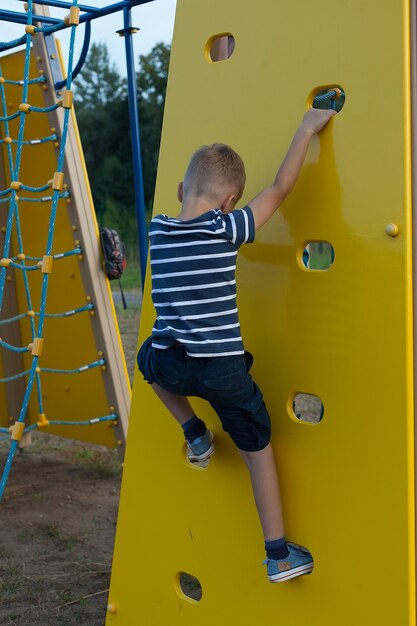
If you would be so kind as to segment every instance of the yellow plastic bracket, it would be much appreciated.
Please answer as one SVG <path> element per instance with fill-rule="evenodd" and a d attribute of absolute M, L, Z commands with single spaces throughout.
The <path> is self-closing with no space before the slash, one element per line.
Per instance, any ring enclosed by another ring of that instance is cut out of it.
<path fill-rule="evenodd" d="M 44 338 L 35 338 L 33 342 L 34 343 L 29 344 L 29 347 L 33 356 L 40 356 L 42 355 Z"/>
<path fill-rule="evenodd" d="M 28 310 L 27 312 L 27 316 L 31 318 L 35 317 L 35 312 L 32 310 Z"/>
<path fill-rule="evenodd" d="M 52 181 L 52 189 L 55 190 L 62 191 L 64 179 L 64 174 L 61 172 L 55 172 Z"/>
<path fill-rule="evenodd" d="M 8 268 L 12 262 L 11 259 L 6 258 L 2 258 L 0 261 L 0 266 Z"/>
<path fill-rule="evenodd" d="M 32 36 L 36 34 L 36 27 L 33 25 L 26 25 L 25 28 L 25 32 L 28 34 L 32 35 Z"/>
<path fill-rule="evenodd" d="M 22 183 L 18 181 L 11 181 L 10 186 L 11 189 L 16 191 L 20 191 L 21 187 L 22 187 Z"/>
<path fill-rule="evenodd" d="M 26 256 L 24 253 L 19 253 L 17 256 L 18 260 L 25 260 Z"/>
<path fill-rule="evenodd" d="M 331 99 L 335 100 L 340 98 L 342 94 L 342 93 L 341 89 L 335 87 L 328 91 L 332 91 L 336 92 L 335 95 L 333 95 Z"/>
<path fill-rule="evenodd" d="M 0 84 L 4 84 L 6 79 L 2 76 L 0 76 Z"/>
<path fill-rule="evenodd" d="M 49 420 L 46 419 L 46 417 L 45 413 L 41 413 L 40 415 L 39 413 L 39 419 L 37 423 L 37 426 L 41 428 L 49 425 Z"/>
<path fill-rule="evenodd" d="M 75 6 L 71 7 L 70 12 L 64 19 L 64 23 L 68 26 L 78 26 L 79 24 L 80 8 Z"/>
<path fill-rule="evenodd" d="M 42 273 L 46 274 L 50 274 L 52 270 L 53 258 L 52 256 L 44 255 L 41 264 Z"/>
<path fill-rule="evenodd" d="M 30 113 L 30 104 L 28 103 L 20 103 L 18 109 L 19 107 L 19 110 L 25 113 Z"/>
<path fill-rule="evenodd" d="M 11 439 L 14 440 L 18 441 L 22 438 L 23 432 L 25 428 L 25 424 L 22 422 L 15 422 L 15 424 L 9 429 L 11 433 Z"/>
<path fill-rule="evenodd" d="M 4 138 L 4 143 L 9 144 L 13 143 L 12 142 L 12 138 L 8 136 Z"/>
<path fill-rule="evenodd" d="M 63 94 L 62 103 L 62 107 L 66 109 L 71 109 L 73 105 L 73 91 L 69 90 L 65 90 Z"/>

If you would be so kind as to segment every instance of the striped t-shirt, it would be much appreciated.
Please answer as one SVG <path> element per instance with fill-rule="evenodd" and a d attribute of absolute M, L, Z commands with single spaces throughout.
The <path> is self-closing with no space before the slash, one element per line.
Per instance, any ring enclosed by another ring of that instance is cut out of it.
<path fill-rule="evenodd" d="M 244 353 L 237 310 L 235 273 L 237 252 L 240 245 L 254 241 L 255 229 L 254 220 L 250 206 L 224 215 L 220 210 L 211 210 L 192 220 L 182 221 L 161 214 L 152 219 L 149 232 L 152 279 L 152 298 L 158 316 L 152 331 L 152 344 L 154 348 L 165 349 L 177 344 L 182 344 L 190 356 L 194 357 L 239 355 Z"/>

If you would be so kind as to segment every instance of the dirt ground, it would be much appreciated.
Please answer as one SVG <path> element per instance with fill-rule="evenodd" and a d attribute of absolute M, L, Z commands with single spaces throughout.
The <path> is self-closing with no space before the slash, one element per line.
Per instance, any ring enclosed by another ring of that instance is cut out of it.
<path fill-rule="evenodd" d="M 0 626 L 104 626 L 121 477 L 120 461 L 117 452 L 103 447 L 55 437 L 35 432 L 32 445 L 16 455 L 0 510 Z M 139 313 L 138 309 L 117 312 L 130 373 L 134 369 Z M 7 442 L 0 441 L 1 472 L 7 453 Z"/>

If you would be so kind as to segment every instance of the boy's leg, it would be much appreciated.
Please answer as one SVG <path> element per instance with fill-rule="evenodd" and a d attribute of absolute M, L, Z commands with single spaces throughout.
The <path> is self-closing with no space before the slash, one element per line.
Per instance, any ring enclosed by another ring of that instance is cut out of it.
<path fill-rule="evenodd" d="M 279 487 L 273 451 L 270 442 L 265 448 L 256 452 L 248 452 L 239 450 L 250 472 L 254 496 L 265 539 L 265 545 L 267 556 L 266 560 L 268 577 L 271 582 L 284 582 L 298 576 L 311 573 L 314 566 L 313 559 L 309 551 L 301 546 L 286 542 L 284 536 L 284 527 Z"/>
<path fill-rule="evenodd" d="M 187 398 L 183 396 L 174 395 L 161 387 L 155 382 L 152 385 L 153 390 L 159 398 L 168 409 L 181 426 L 182 426 L 189 420 L 195 416 L 195 414 Z"/>
<path fill-rule="evenodd" d="M 208 460 L 213 453 L 214 449 L 213 444 L 213 435 L 211 431 L 207 430 L 205 423 L 195 415 L 190 403 L 186 397 L 173 394 L 163 388 L 155 382 L 151 386 L 159 398 L 168 409 L 183 429 L 186 440 L 188 444 L 188 458 L 192 462 Z"/>
<path fill-rule="evenodd" d="M 284 537 L 284 526 L 279 485 L 274 456 L 270 442 L 264 449 L 254 452 L 239 451 L 249 469 L 255 501 L 257 508 L 264 536 L 266 542 L 273 541 L 278 539 Z"/>
<path fill-rule="evenodd" d="M 185 352 L 180 346 L 165 350 L 155 350 L 152 345 L 152 337 L 149 337 L 142 345 L 138 353 L 137 359 L 138 367 L 144 378 L 150 384 L 157 395 L 183 429 L 188 446 L 187 456 L 191 462 L 209 459 L 214 450 L 212 443 L 213 437 L 212 433 L 206 429 L 205 423 L 196 416 L 186 396 L 191 388 L 189 384 L 184 386 L 183 382 L 187 383 L 188 378 L 185 363 Z M 181 375 L 175 375 L 181 370 Z M 188 390 L 185 394 L 184 389 Z"/>

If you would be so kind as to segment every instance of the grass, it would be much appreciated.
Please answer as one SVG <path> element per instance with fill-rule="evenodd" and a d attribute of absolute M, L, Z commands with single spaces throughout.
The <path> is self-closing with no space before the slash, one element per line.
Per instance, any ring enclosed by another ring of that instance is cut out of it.
<path fill-rule="evenodd" d="M 87 448 L 80 444 L 80 446 L 70 450 L 69 462 L 75 466 L 86 468 L 97 478 L 105 478 L 120 475 L 121 471 L 120 459 L 119 458 L 116 451 L 112 449 L 105 449 L 105 448 L 98 450 Z"/>
<path fill-rule="evenodd" d="M 309 252 L 310 256 L 309 261 L 309 269 L 316 270 L 326 270 L 330 268 L 333 263 L 334 259 L 332 246 L 326 242 L 313 242 L 309 244 Z"/>
<path fill-rule="evenodd" d="M 139 259 L 134 258 L 127 261 L 127 266 L 123 274 L 121 282 L 124 290 L 137 290 L 141 289 L 142 284 L 140 272 Z"/>

